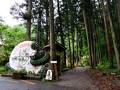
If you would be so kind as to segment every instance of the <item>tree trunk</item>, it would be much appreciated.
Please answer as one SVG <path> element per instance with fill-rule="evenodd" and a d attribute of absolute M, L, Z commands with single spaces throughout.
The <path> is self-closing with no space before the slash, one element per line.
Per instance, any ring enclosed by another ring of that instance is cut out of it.
<path fill-rule="evenodd" d="M 117 0 L 117 6 L 118 16 L 119 26 L 120 24 L 120 0 Z"/>
<path fill-rule="evenodd" d="M 41 31 L 41 23 L 42 11 L 40 7 L 38 11 L 39 13 L 38 22 L 36 35 L 36 42 L 37 42 L 39 46 L 41 46 L 41 39 L 40 41 L 41 37 L 40 39 L 41 35 L 40 37 Z M 40 49 L 40 47 L 38 48 Z"/>
<path fill-rule="evenodd" d="M 108 54 L 108 58 L 110 61 L 110 66 L 113 67 L 113 62 L 111 52 L 110 44 L 109 37 L 108 29 L 107 26 L 108 28 L 107 23 L 105 10 L 104 1 L 102 0 L 102 4 L 103 12 L 103 17 L 104 23 L 105 35 L 107 47 Z"/>
<path fill-rule="evenodd" d="M 46 37 L 45 44 L 46 46 L 49 42 L 49 36 L 50 38 L 49 31 L 49 11 L 48 0 L 46 0 Z"/>
<path fill-rule="evenodd" d="M 71 49 L 70 36 L 70 30 L 68 28 L 68 42 L 69 50 L 70 54 L 69 52 L 70 65 L 70 68 L 72 68 L 72 62 L 71 53 Z"/>
<path fill-rule="evenodd" d="M 59 0 L 57 0 L 58 13 L 59 17 L 59 24 L 60 24 L 59 28 L 61 40 L 61 44 L 65 47 L 64 36 L 64 34 L 62 28 L 62 23 L 60 10 Z M 65 68 L 66 66 L 66 51 L 64 51 L 64 62 L 63 63 Z"/>
<path fill-rule="evenodd" d="M 117 16 L 118 22 L 118 31 L 117 29 L 118 33 L 117 32 L 118 35 L 118 40 L 117 38 L 118 42 L 119 52 L 120 54 L 120 31 L 119 33 L 120 27 L 120 0 L 116 0 L 117 8 L 116 6 L 117 10 L 117 12 L 118 16 L 117 14 L 118 18 Z"/>
<path fill-rule="evenodd" d="M 49 9 L 50 23 L 50 61 L 57 61 L 55 59 L 56 55 L 55 44 L 55 38 L 54 25 L 54 11 L 53 4 L 53 0 L 49 0 L 49 7 L 50 11 Z M 58 80 L 59 78 L 58 74 L 57 65 L 56 63 L 52 63 L 53 77 L 53 79 Z"/>
<path fill-rule="evenodd" d="M 112 37 L 113 44 L 116 58 L 117 62 L 119 72 L 120 70 L 120 59 L 119 52 L 117 47 L 117 43 L 114 30 L 113 25 L 112 19 L 110 13 L 108 3 L 110 1 L 106 0 L 108 1 L 104 0 L 107 2 L 106 5 L 107 12 L 110 25 Z"/>
<path fill-rule="evenodd" d="M 31 40 L 31 18 L 30 19 L 27 20 L 27 40 Z M 28 0 L 28 15 L 31 17 L 32 16 L 32 0 Z"/>
<path fill-rule="evenodd" d="M 72 61 L 73 59 L 72 64 L 72 69 L 75 65 L 75 55 L 74 42 L 74 35 L 75 37 L 74 33 L 75 35 L 74 30 L 72 33 Z M 71 29 L 73 30 L 73 28 Z"/>
<path fill-rule="evenodd" d="M 95 54 L 94 53 L 94 49 L 93 36 L 93 30 L 94 32 L 93 28 L 94 30 L 93 26 L 94 28 L 93 24 L 92 15 L 91 17 L 92 12 L 91 5 L 91 1 L 89 0 L 88 2 L 82 0 L 82 2 L 85 6 L 83 8 L 83 17 L 86 31 L 87 39 L 89 51 L 90 57 L 90 64 L 93 69 L 94 67 L 94 58 Z M 87 6 L 89 6 L 89 9 L 86 9 Z M 88 5 L 85 4 L 87 3 Z"/>
<path fill-rule="evenodd" d="M 77 61 L 76 62 L 78 67 L 79 63 L 78 65 L 79 61 L 79 39 L 78 32 L 79 34 L 78 29 L 77 27 L 76 32 L 76 47 L 77 51 L 76 49 L 76 54 L 77 60 L 76 58 Z M 80 39 L 81 39 L 81 38 L 80 37 Z M 80 53 L 80 55 L 81 55 L 81 54 Z"/>

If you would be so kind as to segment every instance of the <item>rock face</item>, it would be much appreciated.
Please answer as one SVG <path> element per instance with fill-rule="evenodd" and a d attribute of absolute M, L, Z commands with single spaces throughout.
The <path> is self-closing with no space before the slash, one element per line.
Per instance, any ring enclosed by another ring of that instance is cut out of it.
<path fill-rule="evenodd" d="M 33 42 L 34 41 L 25 41 L 23 42 L 22 42 L 15 47 L 12 52 L 10 56 L 9 61 L 10 67 L 17 71 L 26 70 L 28 72 L 34 73 L 37 74 L 40 70 L 42 66 L 34 66 L 30 63 L 31 59 L 30 57 L 33 56 L 35 56 L 33 55 L 37 52 L 31 48 L 31 46 Z"/>

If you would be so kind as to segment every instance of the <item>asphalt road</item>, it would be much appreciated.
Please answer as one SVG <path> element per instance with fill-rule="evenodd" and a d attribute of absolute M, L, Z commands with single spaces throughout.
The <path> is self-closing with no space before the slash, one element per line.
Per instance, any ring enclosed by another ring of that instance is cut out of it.
<path fill-rule="evenodd" d="M 34 80 L 16 80 L 9 78 L 4 77 L 0 77 L 0 90 L 77 90 L 77 89 L 69 87 L 63 86 L 55 85 L 55 81 L 54 83 L 47 82 L 43 82 Z"/>
<path fill-rule="evenodd" d="M 15 80 L 9 77 L 0 77 L 0 90 L 101 90 L 96 86 L 95 86 L 91 78 L 88 74 L 84 68 L 76 68 L 72 70 L 70 70 L 62 74 L 60 78 L 62 80 L 55 82 L 46 82 L 34 80 Z"/>

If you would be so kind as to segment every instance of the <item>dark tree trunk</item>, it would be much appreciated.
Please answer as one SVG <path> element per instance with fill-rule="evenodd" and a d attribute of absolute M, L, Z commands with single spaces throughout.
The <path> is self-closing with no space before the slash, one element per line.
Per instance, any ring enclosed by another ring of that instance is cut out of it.
<path fill-rule="evenodd" d="M 60 24 L 59 28 L 61 40 L 62 45 L 65 47 L 64 36 L 63 30 L 62 29 L 62 25 L 61 14 L 60 9 L 59 0 L 57 0 L 58 13 L 59 17 L 59 24 Z M 64 51 L 64 62 L 63 63 L 65 68 L 66 66 L 66 51 Z"/>
<path fill-rule="evenodd" d="M 36 42 L 37 42 L 39 46 L 41 46 L 41 37 L 40 39 L 41 35 L 40 37 L 41 31 L 41 22 L 42 12 L 40 7 L 39 9 L 39 15 L 37 28 L 36 37 Z M 41 47 L 39 47 L 39 48 L 40 48 Z"/>
<path fill-rule="evenodd" d="M 55 44 L 55 38 L 54 25 L 54 11 L 53 4 L 53 0 L 49 0 L 49 7 L 50 11 L 49 9 L 50 23 L 50 61 L 57 61 L 55 59 L 56 55 Z M 59 78 L 58 74 L 57 65 L 56 63 L 52 63 L 53 76 L 53 80 L 54 79 L 58 80 Z"/>
<path fill-rule="evenodd" d="M 76 32 L 76 47 L 77 51 L 76 49 L 76 54 L 77 60 L 76 58 L 77 61 L 76 62 L 78 67 L 79 59 L 79 38 L 78 34 L 79 36 L 78 32 L 79 34 L 78 29 L 77 27 Z M 81 54 L 80 53 L 80 55 L 81 55 Z"/>
<path fill-rule="evenodd" d="M 73 30 L 72 34 L 72 69 L 75 65 L 75 51 L 74 47 L 75 49 L 74 44 L 74 40 L 75 42 L 74 37 L 75 35 L 73 34 L 75 34 Z M 74 29 L 70 29 L 72 30 Z"/>
<path fill-rule="evenodd" d="M 109 6 L 109 0 L 104 0 L 107 2 L 106 5 L 106 9 L 108 16 L 108 18 L 111 30 L 112 38 L 114 48 L 116 60 L 117 60 L 118 69 L 120 72 L 120 57 L 118 49 L 117 44 L 115 33 L 112 20 L 110 13 Z"/>
<path fill-rule="evenodd" d="M 31 40 L 31 26 L 32 22 L 31 24 L 31 18 L 28 19 L 27 20 L 27 40 Z M 28 13 L 30 17 L 32 16 L 32 0 L 28 0 Z"/>
<path fill-rule="evenodd" d="M 110 45 L 109 36 L 107 23 L 105 10 L 104 1 L 102 1 L 103 14 L 104 25 L 105 33 L 106 40 L 108 53 L 108 57 L 110 61 L 110 66 L 113 67 L 113 62 L 112 58 Z"/>
<path fill-rule="evenodd" d="M 49 5 L 48 0 L 46 0 L 46 37 L 45 44 L 46 46 L 49 42 L 49 36 L 50 38 L 49 31 Z"/>
<path fill-rule="evenodd" d="M 89 50 L 90 58 L 90 64 L 93 69 L 94 67 L 94 63 L 95 65 L 94 60 L 95 59 L 94 46 L 93 36 L 94 26 L 93 22 L 92 18 L 93 20 L 92 15 L 92 11 L 91 7 L 92 9 L 91 2 L 90 0 L 86 1 L 84 1 L 82 0 L 82 4 L 84 5 L 83 10 L 83 15 L 85 26 L 87 38 Z M 89 6 L 88 7 L 88 8 L 85 7 Z"/>

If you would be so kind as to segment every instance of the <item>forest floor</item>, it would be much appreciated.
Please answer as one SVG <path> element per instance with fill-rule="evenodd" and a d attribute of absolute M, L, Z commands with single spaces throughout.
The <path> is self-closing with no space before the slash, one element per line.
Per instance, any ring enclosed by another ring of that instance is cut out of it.
<path fill-rule="evenodd" d="M 114 75 L 110 75 L 104 74 L 97 70 L 88 69 L 80 67 L 76 67 L 78 68 L 75 68 L 71 70 L 69 70 L 63 73 L 62 74 L 59 81 L 48 82 L 35 80 L 14 80 L 10 78 L 2 77 L 0 77 L 0 90 L 120 90 L 120 80 L 115 77 Z"/>
<path fill-rule="evenodd" d="M 89 69 L 91 70 L 87 70 L 87 72 L 93 81 L 96 86 L 99 87 L 100 90 L 120 90 L 120 79 L 116 76 L 114 74 L 112 75 L 104 73 L 103 73 L 100 71 L 96 69 Z"/>

